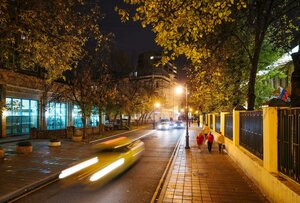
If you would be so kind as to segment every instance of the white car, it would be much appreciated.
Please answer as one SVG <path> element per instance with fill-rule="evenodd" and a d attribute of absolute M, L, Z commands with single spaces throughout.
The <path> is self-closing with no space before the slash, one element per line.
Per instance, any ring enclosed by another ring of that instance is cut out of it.
<path fill-rule="evenodd" d="M 174 128 L 180 129 L 181 128 L 185 128 L 185 124 L 181 121 L 176 121 L 174 124 Z"/>
<path fill-rule="evenodd" d="M 166 121 L 158 123 L 157 128 L 157 129 L 162 130 L 166 130 L 170 129 L 170 122 L 169 121 Z"/>

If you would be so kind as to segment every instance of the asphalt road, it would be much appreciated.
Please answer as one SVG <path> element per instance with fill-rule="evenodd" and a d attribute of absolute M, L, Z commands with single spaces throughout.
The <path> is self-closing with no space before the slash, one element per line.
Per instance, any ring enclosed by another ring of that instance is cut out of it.
<path fill-rule="evenodd" d="M 90 187 L 74 180 L 71 184 L 66 184 L 62 181 L 55 182 L 17 201 L 22 203 L 31 202 L 29 203 L 42 202 L 52 203 L 62 202 L 70 202 L 74 203 L 79 202 L 81 203 L 86 202 L 91 203 L 95 202 L 126 203 L 133 203 L 137 202 L 142 203 L 150 202 L 153 196 L 169 160 L 180 136 L 184 134 L 185 130 L 183 129 L 173 129 L 175 130 L 163 131 L 148 131 L 150 130 L 137 131 L 130 134 L 130 137 L 135 138 L 141 137 L 141 139 L 145 144 L 145 152 L 139 161 L 126 171 L 118 176 L 108 183 L 100 187 Z"/>

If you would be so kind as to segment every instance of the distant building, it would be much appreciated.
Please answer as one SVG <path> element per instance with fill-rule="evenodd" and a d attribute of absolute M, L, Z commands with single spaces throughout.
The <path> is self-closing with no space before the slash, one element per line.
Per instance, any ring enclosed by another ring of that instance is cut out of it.
<path fill-rule="evenodd" d="M 165 65 L 159 64 L 162 57 L 160 53 L 156 52 L 146 52 L 139 55 L 138 61 L 138 65 L 135 73 L 134 74 L 137 78 L 145 83 L 149 83 L 154 85 L 155 91 L 158 97 L 161 98 L 161 107 L 159 117 L 167 119 L 171 119 L 171 118 L 176 120 L 179 115 L 178 110 L 179 104 L 178 99 L 179 95 L 175 95 L 175 87 L 178 86 L 178 82 L 177 67 L 173 64 L 169 62 Z"/>
<path fill-rule="evenodd" d="M 274 89 L 275 90 L 275 94 L 274 96 L 278 97 L 283 89 L 285 89 L 288 93 L 290 96 L 291 92 L 291 80 L 292 74 L 294 71 L 294 65 L 291 56 L 291 54 L 297 52 L 299 48 L 299 46 L 295 46 L 290 53 L 287 53 L 285 54 L 279 59 L 277 61 L 270 65 L 269 70 L 273 69 L 277 69 L 282 71 L 285 73 L 286 77 L 284 78 L 280 78 L 276 77 L 272 78 L 265 82 L 270 85 L 270 87 Z M 270 71 L 260 71 L 259 70 L 258 75 L 263 75 L 268 73 Z"/>

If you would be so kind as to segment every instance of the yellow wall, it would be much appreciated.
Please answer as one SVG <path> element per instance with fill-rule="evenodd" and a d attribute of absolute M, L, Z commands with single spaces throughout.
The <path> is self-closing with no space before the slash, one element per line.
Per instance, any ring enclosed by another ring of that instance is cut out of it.
<path fill-rule="evenodd" d="M 277 129 L 278 127 L 277 108 L 273 107 L 263 106 L 263 134 L 264 150 L 264 154 L 263 161 L 253 155 L 245 149 L 239 145 L 239 128 L 240 118 L 239 113 L 242 111 L 233 111 L 233 142 L 229 139 L 225 138 L 225 145 L 228 153 L 231 158 L 234 159 L 239 166 L 256 184 L 258 186 L 271 202 L 276 202 L 280 203 L 285 202 L 289 203 L 294 202 L 300 202 L 300 195 L 295 192 L 284 183 L 294 184 L 292 185 L 300 192 L 300 184 L 289 181 L 282 182 L 282 180 L 278 179 L 278 162 Z M 224 125 L 224 122 L 221 123 Z"/>
<path fill-rule="evenodd" d="M 264 106 L 263 109 L 263 147 L 264 151 L 263 158 L 264 168 L 270 172 L 274 172 L 277 173 L 278 171 L 278 142 L 277 138 L 278 124 L 277 111 L 277 107 L 272 107 Z"/>
<path fill-rule="evenodd" d="M 249 154 L 244 150 L 240 147 L 236 147 L 231 140 L 226 138 L 225 141 L 226 148 L 229 155 L 232 159 L 234 159 L 239 166 L 256 184 L 258 186 L 271 202 L 285 203 L 293 203 L 300 202 L 300 196 L 285 185 L 278 179 L 276 173 L 270 173 L 265 169 L 263 167 L 262 161 Z"/>

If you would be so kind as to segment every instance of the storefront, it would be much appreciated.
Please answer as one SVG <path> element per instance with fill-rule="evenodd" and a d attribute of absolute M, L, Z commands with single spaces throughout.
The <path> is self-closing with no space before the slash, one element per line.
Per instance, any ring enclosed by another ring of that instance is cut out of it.
<path fill-rule="evenodd" d="M 82 117 L 82 113 L 81 109 L 78 105 L 74 105 L 73 108 L 72 114 L 72 118 L 74 121 L 74 126 L 77 128 L 82 128 L 83 126 Z M 95 106 L 92 110 L 90 120 L 88 117 L 87 120 L 87 124 L 90 124 L 87 126 L 90 126 L 95 127 L 99 125 L 99 117 L 98 108 L 95 108 Z"/>
<path fill-rule="evenodd" d="M 38 100 L 12 98 L 8 97 L 6 99 L 6 108 L 5 112 L 6 118 L 6 134 L 9 136 L 14 135 L 29 134 L 30 128 L 34 128 L 33 127 L 37 128 L 38 126 Z"/>
<path fill-rule="evenodd" d="M 60 129 L 64 129 L 66 128 L 67 112 L 66 104 L 65 103 L 53 102 L 49 102 L 47 105 L 46 109 L 46 113 L 47 129 L 50 130 Z"/>
<path fill-rule="evenodd" d="M 74 105 L 73 108 L 72 116 L 74 120 L 74 126 L 77 128 L 81 128 L 83 127 L 82 116 L 81 110 L 79 106 L 78 105 Z"/>
<path fill-rule="evenodd" d="M 92 110 L 91 119 L 90 123 L 92 127 L 95 127 L 99 125 L 99 115 L 98 108 L 95 108 L 95 106 Z"/>

